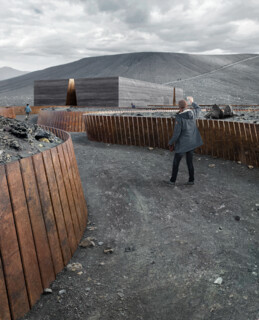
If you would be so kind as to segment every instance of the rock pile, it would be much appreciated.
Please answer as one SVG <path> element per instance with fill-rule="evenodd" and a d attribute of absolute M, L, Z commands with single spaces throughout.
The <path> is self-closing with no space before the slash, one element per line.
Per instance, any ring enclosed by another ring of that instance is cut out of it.
<path fill-rule="evenodd" d="M 39 152 L 49 149 L 61 143 L 62 140 L 51 133 L 41 128 L 37 125 L 22 121 L 19 121 L 15 119 L 11 119 L 0 116 L 0 165 L 17 160 L 23 158 L 28 157 Z"/>
<path fill-rule="evenodd" d="M 222 119 L 227 118 L 235 116 L 234 115 L 233 111 L 232 106 L 228 105 L 224 107 L 223 112 L 218 105 L 214 104 L 212 107 L 212 108 L 205 116 L 206 119 Z"/>

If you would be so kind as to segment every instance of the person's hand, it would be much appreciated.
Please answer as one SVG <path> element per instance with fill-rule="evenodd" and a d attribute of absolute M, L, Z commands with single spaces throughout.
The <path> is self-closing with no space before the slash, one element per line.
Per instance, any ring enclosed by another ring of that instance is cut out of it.
<path fill-rule="evenodd" d="M 188 96 L 187 99 L 188 104 L 192 104 L 194 100 L 192 96 Z"/>
<path fill-rule="evenodd" d="M 174 150 L 174 146 L 172 145 L 167 146 L 169 147 L 169 151 L 172 152 Z"/>

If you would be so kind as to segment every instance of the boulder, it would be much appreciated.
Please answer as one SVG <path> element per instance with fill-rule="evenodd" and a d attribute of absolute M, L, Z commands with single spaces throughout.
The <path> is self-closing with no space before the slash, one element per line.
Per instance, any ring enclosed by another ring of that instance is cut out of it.
<path fill-rule="evenodd" d="M 224 118 L 233 117 L 233 110 L 232 106 L 229 105 L 225 106 L 225 107 L 223 111 L 223 114 Z"/>
<path fill-rule="evenodd" d="M 224 115 L 223 116 L 223 111 L 220 109 L 218 105 L 214 104 L 212 107 L 212 110 L 208 112 L 205 116 L 205 118 L 210 119 L 223 119 Z"/>

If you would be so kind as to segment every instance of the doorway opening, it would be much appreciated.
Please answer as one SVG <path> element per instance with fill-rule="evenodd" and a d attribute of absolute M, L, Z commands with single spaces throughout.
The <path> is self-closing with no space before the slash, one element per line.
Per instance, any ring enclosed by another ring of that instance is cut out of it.
<path fill-rule="evenodd" d="M 75 85 L 75 80 L 73 79 L 69 79 L 67 92 L 66 103 L 67 106 L 77 106 L 77 101 Z"/>

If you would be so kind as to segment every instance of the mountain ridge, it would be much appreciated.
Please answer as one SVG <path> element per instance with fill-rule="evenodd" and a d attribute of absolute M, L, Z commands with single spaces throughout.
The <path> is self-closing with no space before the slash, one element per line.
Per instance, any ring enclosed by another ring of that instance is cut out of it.
<path fill-rule="evenodd" d="M 0 81 L 0 104 L 12 105 L 24 103 L 28 101 L 32 104 L 33 92 L 33 82 L 37 80 L 102 77 L 119 76 L 157 83 L 164 84 L 162 83 L 173 82 L 173 86 L 182 87 L 186 95 L 194 95 L 198 103 L 246 103 L 259 103 L 259 95 L 257 90 L 259 83 L 259 55 L 253 54 L 211 55 L 199 55 L 183 53 L 153 52 L 137 52 L 103 56 L 83 58 L 76 61 L 28 73 L 9 80 Z M 229 65 L 228 69 L 224 68 Z"/>
<path fill-rule="evenodd" d="M 11 68 L 13 67 L 3 66 L 5 67 L 0 67 L 0 81 L 5 80 L 19 76 L 29 73 L 28 71 L 22 71 L 17 69 Z"/>

